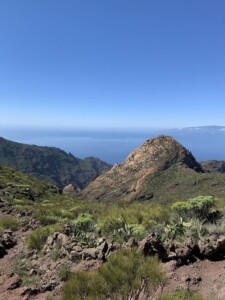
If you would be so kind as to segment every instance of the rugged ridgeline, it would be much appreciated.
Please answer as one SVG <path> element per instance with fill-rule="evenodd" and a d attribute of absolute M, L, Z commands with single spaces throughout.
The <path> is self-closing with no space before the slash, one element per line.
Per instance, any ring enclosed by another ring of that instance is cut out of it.
<path fill-rule="evenodd" d="M 93 157 L 89 157 L 82 160 L 75 157 L 71 154 L 69 154 L 57 148 L 51 147 L 43 147 L 18 143 L 1 138 L 0 139 L 0 165 L 7 165 L 25 173 L 42 179 L 49 180 L 61 188 L 69 184 L 73 184 L 76 188 L 84 188 L 88 183 L 110 167 L 107 163 L 98 159 Z"/>
<path fill-rule="evenodd" d="M 211 160 L 207 161 L 205 161 L 201 162 L 201 165 L 205 172 L 210 172 L 225 173 L 225 161 Z"/>
<path fill-rule="evenodd" d="M 102 199 L 110 201 L 125 200 L 129 201 L 138 200 L 147 200 L 151 199 L 160 201 L 167 200 L 185 199 L 202 194 L 211 194 L 217 196 L 225 196 L 225 176 L 221 174 L 211 173 L 205 173 L 202 167 L 195 159 L 192 154 L 174 139 L 167 136 L 159 136 L 159 137 L 147 140 L 141 147 L 133 151 L 122 164 L 117 164 L 107 172 L 98 177 L 95 181 L 91 182 L 87 188 L 83 192 L 83 196 L 92 199 Z"/>

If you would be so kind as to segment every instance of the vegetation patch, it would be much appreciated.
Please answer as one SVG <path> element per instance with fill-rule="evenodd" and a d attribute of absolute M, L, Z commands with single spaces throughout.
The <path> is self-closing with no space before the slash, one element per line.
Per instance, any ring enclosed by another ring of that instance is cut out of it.
<path fill-rule="evenodd" d="M 204 300 L 204 298 L 202 296 L 195 292 L 193 292 L 186 290 L 181 289 L 177 291 L 176 291 L 173 293 L 167 295 L 163 295 L 158 299 L 161 300 Z"/>
<path fill-rule="evenodd" d="M 145 257 L 135 249 L 123 249 L 110 256 L 108 262 L 104 264 L 95 272 L 87 273 L 89 272 L 79 272 L 74 274 L 70 279 L 66 285 L 63 292 L 62 300 L 91 299 L 142 299 L 145 294 L 146 299 L 152 297 L 158 288 L 163 288 L 167 280 L 165 275 L 161 269 L 158 260 L 154 257 Z"/>
<path fill-rule="evenodd" d="M 33 231 L 32 232 L 28 237 L 27 240 L 27 248 L 30 250 L 36 249 L 36 250 L 40 251 L 44 245 L 49 235 L 54 232 L 62 230 L 60 225 L 52 225 L 54 226 L 49 225 L 41 228 L 39 228 Z"/>
<path fill-rule="evenodd" d="M 5 216 L 0 219 L 0 231 L 5 230 L 3 229 L 8 229 L 13 231 L 18 230 L 21 225 L 21 221 L 20 223 L 15 217 L 11 216 Z"/>

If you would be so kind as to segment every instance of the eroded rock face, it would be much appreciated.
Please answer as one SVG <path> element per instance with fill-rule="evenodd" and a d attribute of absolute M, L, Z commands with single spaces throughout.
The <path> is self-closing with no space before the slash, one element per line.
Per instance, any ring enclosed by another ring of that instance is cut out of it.
<path fill-rule="evenodd" d="M 139 242 L 138 246 L 140 251 L 146 256 L 149 256 L 156 255 L 161 259 L 166 259 L 168 255 L 167 254 L 166 250 L 163 245 L 161 241 L 161 237 L 158 235 L 154 233 L 153 233 L 147 237 Z"/>
<path fill-rule="evenodd" d="M 209 257 L 216 255 L 218 255 L 225 252 L 225 236 L 220 236 L 212 235 L 212 236 L 204 238 L 201 239 L 198 243 L 199 248 L 200 252 L 201 255 L 208 258 Z"/>
<path fill-rule="evenodd" d="M 169 260 L 174 259 L 182 261 L 186 260 L 190 258 L 194 255 L 198 255 L 199 251 L 198 246 L 196 241 L 190 238 L 183 242 L 183 243 L 175 241 L 168 241 L 165 243 L 165 247 L 167 252 L 167 257 Z"/>
<path fill-rule="evenodd" d="M 165 136 L 160 136 L 156 138 L 148 140 L 139 148 L 130 153 L 123 164 L 116 164 L 107 172 L 100 176 L 87 187 L 83 192 L 82 196 L 94 199 L 106 199 L 111 201 L 115 201 L 120 198 L 128 200 L 148 200 L 153 198 L 155 191 L 148 187 L 148 181 L 153 179 L 157 173 L 166 170 L 176 163 L 179 167 L 188 168 L 198 172 L 202 172 L 201 166 L 196 161 L 192 154 L 171 137 Z"/>
<path fill-rule="evenodd" d="M 16 244 L 16 240 L 14 236 L 13 237 L 13 232 L 10 230 L 5 230 L 0 237 L 0 258 L 7 254 L 7 249 L 9 249 L 15 246 Z"/>

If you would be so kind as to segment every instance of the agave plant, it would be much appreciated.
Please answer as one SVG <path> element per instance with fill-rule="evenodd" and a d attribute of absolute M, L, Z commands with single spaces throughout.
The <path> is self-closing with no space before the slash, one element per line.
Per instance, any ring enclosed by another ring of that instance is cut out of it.
<path fill-rule="evenodd" d="M 185 231 L 192 226 L 192 222 L 184 222 L 181 216 L 179 219 L 180 220 L 172 219 L 169 224 L 168 223 L 164 229 L 165 234 L 167 238 L 174 239 L 179 236 L 180 236 L 184 235 Z"/>

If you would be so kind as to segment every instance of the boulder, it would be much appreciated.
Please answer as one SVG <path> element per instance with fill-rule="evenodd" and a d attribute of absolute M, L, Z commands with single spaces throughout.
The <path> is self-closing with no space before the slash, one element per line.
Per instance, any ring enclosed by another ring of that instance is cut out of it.
<path fill-rule="evenodd" d="M 44 280 L 42 281 L 41 281 L 39 285 L 39 289 L 40 293 L 43 293 L 47 291 L 51 291 L 55 289 L 55 288 L 59 283 L 57 281 L 53 280 Z"/>
<path fill-rule="evenodd" d="M 1 236 L 0 237 L 0 258 L 4 256 L 7 252 L 6 250 L 11 248 L 15 246 L 17 242 L 16 241 L 15 237 L 13 236 L 13 232 L 10 230 L 4 230 Z"/>
<path fill-rule="evenodd" d="M 71 250 L 69 257 L 71 261 L 76 262 L 80 261 L 82 258 L 83 253 L 82 252 L 72 251 Z"/>
<path fill-rule="evenodd" d="M 202 238 L 198 243 L 200 254 L 205 257 L 209 257 L 215 255 L 220 254 L 225 251 L 225 236 L 221 236 L 213 235 L 211 236 Z"/>
<path fill-rule="evenodd" d="M 157 254 L 160 259 L 164 259 L 167 258 L 167 253 L 163 245 L 162 244 L 160 237 L 158 234 L 152 233 L 147 237 L 139 242 L 138 247 L 141 252 L 146 256 L 152 255 L 156 255 Z"/>
<path fill-rule="evenodd" d="M 0 258 L 2 258 L 5 254 L 6 256 L 7 252 L 4 245 L 0 242 Z"/>
<path fill-rule="evenodd" d="M 108 243 L 105 241 L 104 241 L 97 247 L 98 253 L 99 251 L 98 258 L 98 259 L 104 261 L 106 258 L 106 254 L 109 247 Z"/>
<path fill-rule="evenodd" d="M 53 249 L 57 247 L 58 248 L 65 248 L 67 251 L 67 247 L 71 242 L 71 240 L 66 234 L 58 232 L 56 232 L 49 236 L 48 236 L 47 240 L 45 244 L 44 249 L 45 253 L 52 251 Z"/>
<path fill-rule="evenodd" d="M 74 195 L 80 194 L 79 193 L 81 190 L 73 185 L 74 184 L 70 184 L 68 185 L 63 188 L 63 194 Z"/>
<path fill-rule="evenodd" d="M 97 259 L 99 254 L 99 250 L 96 248 L 87 248 L 83 250 L 82 255 L 82 259 L 84 260 Z"/>
<path fill-rule="evenodd" d="M 199 252 L 197 243 L 192 239 L 190 238 L 191 239 L 187 239 L 185 242 L 181 243 L 172 241 L 168 241 L 166 245 L 167 252 L 168 256 L 169 259 L 173 259 L 186 260 L 192 256 L 193 255 L 198 253 Z"/>

